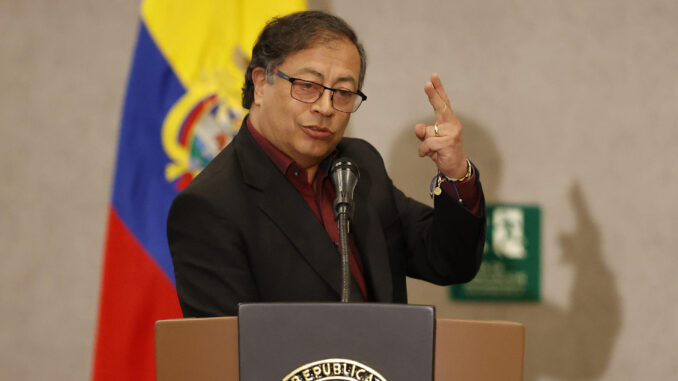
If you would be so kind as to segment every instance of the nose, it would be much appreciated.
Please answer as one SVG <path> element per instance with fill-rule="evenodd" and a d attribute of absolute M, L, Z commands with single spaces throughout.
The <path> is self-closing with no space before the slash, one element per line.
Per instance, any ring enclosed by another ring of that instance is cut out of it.
<path fill-rule="evenodd" d="M 329 116 L 333 115 L 334 111 L 332 104 L 332 92 L 328 90 L 325 90 L 320 97 L 316 102 L 312 104 L 312 110 L 320 113 L 324 116 Z"/>

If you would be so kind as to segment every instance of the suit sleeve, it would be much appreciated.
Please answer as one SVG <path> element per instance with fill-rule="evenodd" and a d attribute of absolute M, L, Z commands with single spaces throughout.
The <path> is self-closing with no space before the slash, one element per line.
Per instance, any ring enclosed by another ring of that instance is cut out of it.
<path fill-rule="evenodd" d="M 394 198 L 402 226 L 409 255 L 407 259 L 407 276 L 443 285 L 468 282 L 474 278 L 481 264 L 484 243 L 485 227 L 485 215 L 484 200 L 481 199 L 480 214 L 475 215 L 464 207 L 454 198 L 445 193 L 435 197 L 433 209 L 410 198 L 394 187 Z"/>
<path fill-rule="evenodd" d="M 258 301 L 259 297 L 246 255 L 245 241 L 233 221 L 220 213 L 218 208 L 202 196 L 191 193 L 182 193 L 175 199 L 170 210 L 167 226 L 168 239 L 176 277 L 176 287 L 184 317 L 194 317 L 236 315 L 239 300 Z"/>
<path fill-rule="evenodd" d="M 380 212 L 391 257 L 394 277 L 400 274 L 442 285 L 468 282 L 474 278 L 479 269 L 482 258 L 485 237 L 485 207 L 479 173 L 475 173 L 480 201 L 477 215 L 471 212 L 446 192 L 434 198 L 434 209 L 409 197 L 395 187 L 386 173 L 381 155 L 369 143 L 363 142 L 360 146 L 363 150 L 353 152 L 366 154 L 362 163 L 367 167 L 374 179 L 374 185 L 380 187 L 372 200 Z M 392 192 L 392 201 L 382 205 L 382 192 Z"/>

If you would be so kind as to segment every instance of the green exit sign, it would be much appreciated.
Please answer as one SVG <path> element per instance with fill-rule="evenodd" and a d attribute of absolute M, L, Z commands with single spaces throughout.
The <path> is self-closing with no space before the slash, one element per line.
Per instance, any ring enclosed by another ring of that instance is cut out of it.
<path fill-rule="evenodd" d="M 541 213 L 539 207 L 530 205 L 500 204 L 489 204 L 486 209 L 487 215 L 487 224 L 486 239 L 483 256 L 483 262 L 476 278 L 469 283 L 451 286 L 451 295 L 453 299 L 471 301 L 540 301 Z"/>

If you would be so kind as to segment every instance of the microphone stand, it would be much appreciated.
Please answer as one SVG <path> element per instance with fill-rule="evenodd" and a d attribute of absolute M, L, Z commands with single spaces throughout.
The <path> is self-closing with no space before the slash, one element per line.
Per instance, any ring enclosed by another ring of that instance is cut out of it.
<path fill-rule="evenodd" d="M 342 289 L 341 302 L 345 303 L 349 302 L 350 294 L 350 275 L 349 252 L 348 236 L 349 230 L 349 223 L 347 213 L 344 206 L 344 211 L 339 213 L 338 218 L 338 226 L 342 266 Z"/>
<path fill-rule="evenodd" d="M 345 303 L 349 302 L 351 278 L 349 257 L 350 253 L 348 234 L 349 234 L 349 221 L 353 216 L 353 193 L 359 177 L 359 170 L 356 164 L 351 160 L 347 158 L 341 158 L 334 161 L 331 167 L 330 172 L 331 178 L 335 188 L 336 196 L 333 206 L 335 217 L 338 223 L 338 227 L 342 269 L 342 285 L 341 302 Z"/>

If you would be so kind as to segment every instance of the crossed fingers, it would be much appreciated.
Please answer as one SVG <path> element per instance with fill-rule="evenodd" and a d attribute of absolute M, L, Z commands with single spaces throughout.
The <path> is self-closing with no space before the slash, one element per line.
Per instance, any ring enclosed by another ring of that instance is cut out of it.
<path fill-rule="evenodd" d="M 435 115 L 435 121 L 433 125 L 427 125 L 422 123 L 415 125 L 415 134 L 421 141 L 419 148 L 419 156 L 429 156 L 443 172 L 455 172 L 463 171 L 466 166 L 461 133 L 462 127 L 460 122 L 452 109 L 450 101 L 438 74 L 434 73 L 431 77 L 430 81 L 425 84 L 424 89 Z"/>

